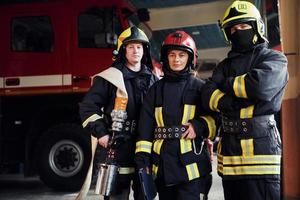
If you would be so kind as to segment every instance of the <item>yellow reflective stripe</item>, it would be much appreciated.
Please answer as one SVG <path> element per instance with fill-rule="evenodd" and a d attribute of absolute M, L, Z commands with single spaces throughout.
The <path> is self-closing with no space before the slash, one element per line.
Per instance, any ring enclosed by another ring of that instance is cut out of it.
<path fill-rule="evenodd" d="M 223 156 L 221 154 L 217 153 L 217 159 L 218 163 L 223 163 Z"/>
<path fill-rule="evenodd" d="M 253 139 L 243 139 L 239 142 L 241 143 L 242 155 L 245 156 L 253 156 L 254 154 L 254 150 Z"/>
<path fill-rule="evenodd" d="M 221 111 L 217 108 L 219 100 L 225 95 L 221 90 L 217 89 L 212 93 L 212 95 L 209 102 L 209 106 L 211 110 L 220 112 Z"/>
<path fill-rule="evenodd" d="M 222 156 L 222 161 L 224 165 L 237 165 L 256 164 L 280 164 L 281 162 L 281 155 L 254 155 L 252 156 L 247 157 L 243 156 Z M 218 157 L 218 162 L 219 160 L 219 155 Z"/>
<path fill-rule="evenodd" d="M 215 138 L 216 132 L 216 124 L 214 119 L 210 116 L 201 116 L 201 118 L 205 120 L 208 126 L 209 131 L 208 138 L 209 139 L 213 140 Z"/>
<path fill-rule="evenodd" d="M 135 172 L 135 168 L 133 167 L 120 167 L 118 171 L 120 175 L 121 174 L 131 174 Z"/>
<path fill-rule="evenodd" d="M 180 146 L 181 154 L 183 154 L 187 152 L 192 151 L 192 143 L 190 139 L 180 139 Z"/>
<path fill-rule="evenodd" d="M 153 151 L 159 155 L 160 155 L 161 146 L 162 146 L 164 140 L 163 139 L 159 139 L 155 141 L 153 145 Z"/>
<path fill-rule="evenodd" d="M 196 178 L 200 177 L 200 174 L 198 168 L 197 163 L 191 163 L 193 164 L 186 165 L 186 170 L 188 175 L 188 179 L 191 180 L 192 180 Z"/>
<path fill-rule="evenodd" d="M 240 118 L 242 119 L 249 118 L 253 118 L 254 106 L 255 105 L 252 105 L 246 108 L 242 108 L 240 111 Z"/>
<path fill-rule="evenodd" d="M 255 166 L 241 166 L 229 167 L 223 166 L 223 175 L 256 175 L 273 174 L 280 174 L 280 165 L 261 165 L 257 166 L 257 165 Z"/>
<path fill-rule="evenodd" d="M 194 118 L 196 106 L 195 105 L 191 105 L 185 104 L 184 106 L 184 110 L 183 114 L 182 123 L 183 125 L 187 123 L 189 120 Z"/>
<path fill-rule="evenodd" d="M 222 138 L 220 136 L 220 138 L 217 145 L 217 151 L 218 155 L 221 154 L 222 146 L 221 142 Z"/>
<path fill-rule="evenodd" d="M 135 153 L 141 152 L 145 152 L 150 154 L 152 149 L 152 142 L 147 141 L 143 140 L 139 141 L 136 143 L 136 149 Z"/>
<path fill-rule="evenodd" d="M 245 78 L 246 74 L 243 75 L 235 77 L 233 85 L 233 89 L 236 97 L 247 98 L 248 98 L 246 91 L 245 84 Z"/>
<path fill-rule="evenodd" d="M 97 114 L 94 114 L 92 115 L 85 120 L 82 124 L 83 128 L 85 128 L 87 126 L 89 122 L 93 122 L 99 119 L 100 119 L 104 118 L 102 117 Z"/>
<path fill-rule="evenodd" d="M 223 165 L 222 164 L 218 164 L 217 167 L 217 171 L 223 174 Z"/>
<path fill-rule="evenodd" d="M 164 125 L 162 113 L 162 107 L 156 107 L 155 110 L 155 114 L 156 122 L 158 127 L 163 127 Z"/>
<path fill-rule="evenodd" d="M 152 174 L 154 178 L 157 176 L 158 168 L 159 167 L 153 164 L 152 167 Z"/>
<path fill-rule="evenodd" d="M 184 112 L 182 120 L 182 124 L 186 124 L 188 121 L 189 120 L 194 118 L 196 106 L 195 105 L 191 105 L 185 104 L 184 107 Z M 180 148 L 181 154 L 188 152 L 192 150 L 192 145 L 191 140 L 180 139 Z"/>

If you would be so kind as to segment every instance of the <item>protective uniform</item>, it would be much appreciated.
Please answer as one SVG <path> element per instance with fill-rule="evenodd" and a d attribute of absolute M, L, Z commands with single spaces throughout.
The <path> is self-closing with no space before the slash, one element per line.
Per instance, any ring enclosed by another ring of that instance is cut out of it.
<path fill-rule="evenodd" d="M 235 200 L 239 199 L 248 200 L 272 200 L 280 198 L 280 179 L 281 149 L 280 136 L 278 132 L 274 118 L 274 114 L 280 110 L 284 89 L 288 81 L 287 62 L 286 58 L 282 53 L 268 49 L 266 40 L 264 36 L 264 27 L 259 12 L 254 5 L 249 2 L 241 1 L 236 1 L 226 10 L 221 26 L 226 38 L 232 43 L 232 50 L 229 52 L 228 57 L 221 62 L 214 71 L 211 80 L 206 83 L 202 95 L 203 104 L 205 108 L 219 113 L 222 123 L 220 134 L 220 139 L 217 150 L 218 160 L 218 173 L 223 179 L 223 183 L 225 199 Z M 252 26 L 252 29 L 242 30 L 232 34 L 230 33 L 230 29 L 233 25 L 246 23 Z M 240 38 L 232 39 L 238 35 Z M 252 38 L 247 39 L 250 34 Z"/>
<path fill-rule="evenodd" d="M 163 43 L 161 51 L 161 59 L 163 63 L 164 77 L 150 88 L 142 107 L 138 131 L 139 135 L 136 145 L 136 160 L 138 168 L 143 168 L 150 167 L 155 178 L 159 195 L 159 199 L 199 199 L 201 182 L 204 177 L 211 172 L 211 164 L 208 150 L 204 141 L 207 138 L 215 138 L 216 126 L 214 118 L 204 113 L 200 103 L 201 88 L 205 84 L 202 80 L 193 76 L 190 71 L 196 62 L 196 47 L 194 41 L 189 35 L 182 31 L 177 31 L 168 36 Z M 186 51 L 189 55 L 189 59 L 187 64 L 183 70 L 176 72 L 170 68 L 167 57 L 168 51 L 173 49 Z M 194 140 L 181 138 L 181 134 L 185 131 L 187 122 L 191 122 L 195 130 L 197 136 Z"/>
<path fill-rule="evenodd" d="M 125 135 L 125 139 L 116 150 L 116 163 L 120 166 L 117 181 L 117 185 L 115 189 L 113 197 L 120 194 L 125 190 L 129 192 L 130 181 L 136 178 L 134 173 L 135 171 L 134 155 L 136 138 L 136 127 L 138 120 L 141 105 L 145 94 L 152 84 L 159 79 L 151 72 L 151 60 L 149 52 L 149 42 L 147 37 L 143 31 L 135 27 L 131 27 L 122 32 L 118 39 L 117 55 L 116 53 L 115 61 L 110 68 L 116 68 L 122 73 L 125 86 L 128 96 L 126 111 L 127 111 L 127 118 L 123 125 L 121 134 Z M 111 134 L 112 122 L 111 114 L 114 107 L 117 91 L 117 87 L 113 83 L 102 77 L 100 72 L 100 74 L 95 75 L 92 86 L 80 104 L 80 115 L 82 119 L 83 125 L 87 132 L 98 138 L 98 139 L 107 134 Z M 144 55 L 141 63 L 141 69 L 138 73 L 131 70 L 126 66 L 125 47 L 129 42 L 136 42 L 134 41 L 142 42 L 144 49 Z M 100 162 L 104 162 L 107 154 L 107 149 L 100 147 L 100 155 L 95 158 Z M 137 195 L 138 191 L 136 191 L 138 185 L 135 181 L 133 186 L 135 199 L 137 199 Z M 127 197 L 120 197 L 123 199 L 128 197 L 128 194 Z"/>

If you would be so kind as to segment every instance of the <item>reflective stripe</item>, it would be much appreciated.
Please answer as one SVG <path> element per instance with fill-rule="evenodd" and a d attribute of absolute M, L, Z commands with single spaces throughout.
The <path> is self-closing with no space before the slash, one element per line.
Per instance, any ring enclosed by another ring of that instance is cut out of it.
<path fill-rule="evenodd" d="M 185 125 L 189 120 L 194 118 L 196 106 L 195 105 L 191 105 L 185 104 L 184 107 L 183 115 L 182 120 L 182 124 Z"/>
<path fill-rule="evenodd" d="M 253 139 L 243 139 L 239 142 L 241 143 L 242 155 L 245 156 L 253 156 L 254 154 L 254 150 Z"/>
<path fill-rule="evenodd" d="M 188 175 L 188 179 L 191 180 L 192 180 L 196 178 L 200 177 L 200 174 L 198 168 L 197 163 L 191 163 L 193 164 L 186 165 L 186 170 Z"/>
<path fill-rule="evenodd" d="M 246 74 L 243 75 L 235 77 L 233 84 L 233 89 L 236 97 L 247 98 L 248 98 L 246 91 L 245 84 L 245 80 Z"/>
<path fill-rule="evenodd" d="M 217 159 L 218 163 L 224 164 L 223 163 L 223 156 L 221 154 L 217 153 Z"/>
<path fill-rule="evenodd" d="M 213 140 L 215 138 L 216 134 L 216 124 L 214 119 L 210 116 L 201 116 L 201 118 L 205 120 L 208 126 L 209 132 L 208 139 Z"/>
<path fill-rule="evenodd" d="M 223 165 L 219 164 L 217 166 L 217 171 L 223 174 Z"/>
<path fill-rule="evenodd" d="M 221 154 L 222 146 L 221 142 L 222 138 L 220 138 L 218 143 L 217 146 L 217 151 L 218 155 Z"/>
<path fill-rule="evenodd" d="M 164 125 L 162 113 L 162 107 L 156 107 L 155 110 L 155 114 L 156 122 L 158 127 L 163 127 Z"/>
<path fill-rule="evenodd" d="M 135 168 L 133 167 L 120 167 L 118 172 L 120 173 L 118 174 L 131 174 L 135 172 Z"/>
<path fill-rule="evenodd" d="M 281 155 L 256 155 L 247 157 L 241 156 L 225 156 L 219 157 L 219 154 L 218 156 L 218 163 L 219 161 L 221 162 L 225 165 L 236 165 L 255 164 L 280 164 L 281 160 Z"/>
<path fill-rule="evenodd" d="M 223 156 L 221 154 L 222 147 L 222 143 L 221 142 L 222 138 L 221 137 L 217 145 L 217 163 L 218 163 L 217 167 L 217 171 L 221 173 L 223 173 Z"/>
<path fill-rule="evenodd" d="M 148 153 L 151 154 L 152 146 L 152 142 L 147 141 L 143 140 L 139 141 L 136 143 L 136 149 L 135 153 L 142 152 Z"/>
<path fill-rule="evenodd" d="M 187 123 L 188 121 L 189 120 L 194 118 L 196 106 L 195 105 L 191 105 L 185 104 L 184 107 L 182 122 L 183 125 Z M 191 151 L 192 151 L 192 143 L 190 139 L 186 140 L 187 139 L 180 139 L 180 148 L 181 154 Z"/>
<path fill-rule="evenodd" d="M 94 114 L 92 115 L 85 120 L 82 124 L 83 128 L 85 128 L 88 124 L 89 122 L 93 122 L 99 119 L 102 119 L 103 118 L 103 114 L 102 116 L 99 116 L 98 114 Z"/>
<path fill-rule="evenodd" d="M 280 174 L 280 165 L 257 165 L 255 166 L 241 166 L 229 167 L 223 166 L 223 175 L 255 175 L 274 174 Z"/>
<path fill-rule="evenodd" d="M 155 114 L 156 122 L 158 127 L 163 127 L 164 125 L 162 111 L 162 107 L 156 107 L 155 110 Z M 160 155 L 160 153 L 161 147 L 163 143 L 163 139 L 158 139 L 160 140 L 156 140 L 153 145 L 153 151 L 159 155 Z"/>
<path fill-rule="evenodd" d="M 153 145 L 153 151 L 159 155 L 160 155 L 161 146 L 162 146 L 164 140 L 163 139 L 159 139 L 155 141 Z"/>
<path fill-rule="evenodd" d="M 221 111 L 217 108 L 219 100 L 226 94 L 224 93 L 218 89 L 216 89 L 212 94 L 209 102 L 209 106 L 211 110 L 220 112 Z"/>
<path fill-rule="evenodd" d="M 223 156 L 219 154 L 217 156 L 218 160 L 218 164 L 217 168 L 218 172 L 222 173 L 225 175 L 254 175 L 261 174 L 259 175 L 270 174 L 280 174 L 280 170 L 281 156 L 279 155 L 255 155 L 246 157 L 244 156 Z M 252 165 L 250 166 L 224 166 L 226 165 Z"/>
<path fill-rule="evenodd" d="M 192 151 L 192 143 L 190 139 L 180 139 L 180 148 L 181 154 L 188 153 L 186 152 Z"/>
<path fill-rule="evenodd" d="M 158 168 L 159 167 L 153 164 L 152 167 L 152 174 L 154 178 L 157 176 Z"/>
<path fill-rule="evenodd" d="M 45 75 L 31 76 L 27 76 L 7 77 L 1 77 L 0 80 L 2 83 L 0 84 L 0 88 L 19 88 L 38 87 L 57 86 L 68 86 L 72 85 L 72 74 L 53 74 L 49 75 Z M 8 85 L 7 86 L 6 81 L 11 79 L 15 79 L 16 77 L 19 81 L 19 85 Z"/>
<path fill-rule="evenodd" d="M 242 108 L 240 111 L 240 118 L 242 119 L 249 118 L 253 118 L 254 106 L 253 104 L 252 106 L 250 106 L 246 108 Z"/>

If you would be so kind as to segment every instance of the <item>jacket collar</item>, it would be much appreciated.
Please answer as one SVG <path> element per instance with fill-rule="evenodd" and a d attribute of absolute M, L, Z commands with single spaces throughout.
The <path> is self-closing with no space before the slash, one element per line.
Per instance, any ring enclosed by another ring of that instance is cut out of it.
<path fill-rule="evenodd" d="M 237 52 L 233 50 L 229 51 L 228 56 L 226 57 L 231 58 L 232 58 L 243 55 L 252 54 L 254 51 L 259 50 L 263 48 L 267 48 L 268 46 L 267 42 L 263 42 L 263 43 L 256 44 L 253 48 L 248 51 L 244 52 Z"/>
<path fill-rule="evenodd" d="M 151 74 L 152 74 L 150 70 L 147 66 L 142 64 L 141 66 L 141 70 L 137 72 L 130 70 L 125 64 L 121 63 L 118 64 L 113 66 L 114 67 L 120 70 L 123 74 L 124 79 L 129 79 L 134 78 L 138 76 L 151 76 Z"/>

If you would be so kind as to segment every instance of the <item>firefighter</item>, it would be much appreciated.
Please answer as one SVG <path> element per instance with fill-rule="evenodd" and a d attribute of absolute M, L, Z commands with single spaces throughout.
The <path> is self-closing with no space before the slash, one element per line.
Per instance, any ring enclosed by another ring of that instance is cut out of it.
<path fill-rule="evenodd" d="M 214 118 L 202 112 L 203 110 L 200 104 L 201 90 L 204 83 L 201 79 L 197 78 L 190 73 L 196 62 L 197 49 L 194 41 L 188 34 L 183 31 L 177 31 L 167 36 L 162 44 L 161 53 L 161 59 L 163 66 L 164 77 L 153 85 L 147 94 L 141 110 L 140 121 L 138 131 L 139 136 L 136 145 L 136 161 L 138 169 L 146 169 L 152 172 L 157 188 L 160 200 L 179 199 L 194 200 L 199 199 L 200 193 L 203 189 L 199 187 L 203 185 L 204 177 L 211 172 L 211 165 L 209 153 L 205 140 L 207 138 L 213 139 L 215 137 L 216 127 Z"/>
<path fill-rule="evenodd" d="M 202 95 L 203 104 L 205 108 L 219 113 L 222 124 L 220 132 L 220 138 L 217 149 L 218 165 L 217 169 L 218 173 L 222 178 L 225 200 L 280 200 L 280 194 L 281 141 L 274 116 L 280 109 L 285 87 L 288 81 L 287 60 L 285 56 L 281 53 L 267 48 L 268 41 L 265 36 L 265 28 L 260 14 L 256 7 L 251 3 L 246 1 L 234 1 L 228 8 L 225 13 L 223 19 L 220 23 L 221 28 L 227 41 L 231 43 L 232 48 L 227 57 L 216 67 L 211 78 L 204 87 Z"/>
<path fill-rule="evenodd" d="M 133 180 L 134 199 L 138 199 L 138 186 L 137 177 L 135 170 L 134 156 L 136 137 L 136 127 L 140 110 L 144 96 L 150 86 L 159 79 L 151 72 L 152 67 L 150 53 L 149 41 L 145 33 L 137 27 L 134 26 L 127 29 L 121 33 L 118 39 L 117 50 L 114 52 L 115 60 L 109 69 L 101 73 L 94 76 L 92 86 L 80 104 L 80 114 L 83 124 L 84 129 L 94 137 L 96 138 L 100 146 L 100 154 L 98 159 L 103 163 L 107 156 L 107 152 L 109 145 L 109 141 L 112 136 L 112 126 L 119 123 L 114 121 L 112 115 L 115 117 L 113 113 L 117 110 L 115 105 L 121 103 L 125 110 L 125 116 L 124 120 L 121 124 L 122 127 L 119 134 L 123 136 L 116 149 L 115 155 L 116 163 L 119 166 L 117 178 L 117 183 L 109 199 L 118 200 L 128 199 L 130 190 L 131 181 Z M 118 83 L 124 83 L 125 89 L 120 91 L 127 94 L 124 98 L 118 98 L 118 93 L 122 85 L 119 88 Z M 113 74 L 117 71 L 120 73 Z"/>

